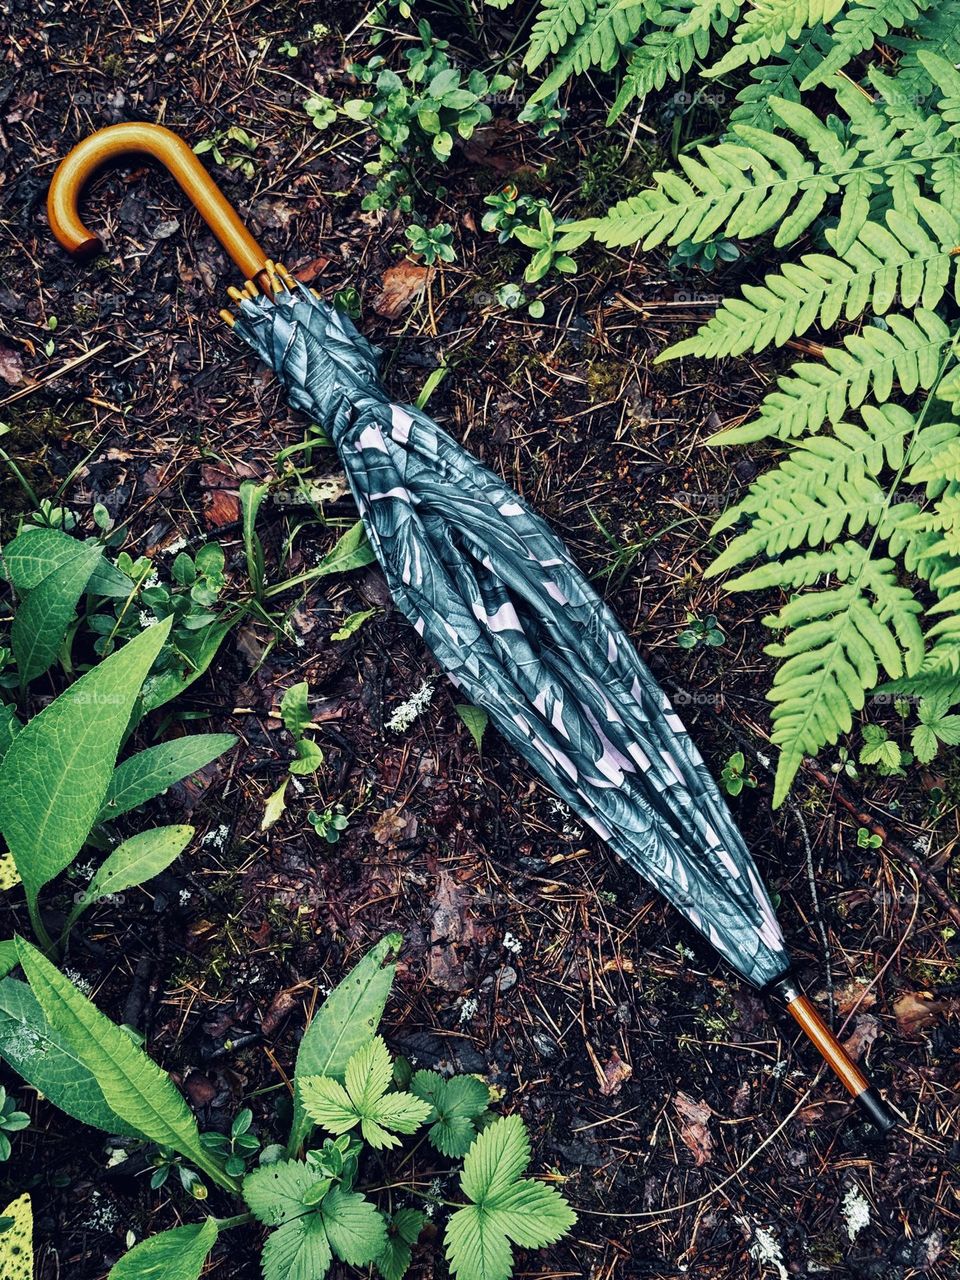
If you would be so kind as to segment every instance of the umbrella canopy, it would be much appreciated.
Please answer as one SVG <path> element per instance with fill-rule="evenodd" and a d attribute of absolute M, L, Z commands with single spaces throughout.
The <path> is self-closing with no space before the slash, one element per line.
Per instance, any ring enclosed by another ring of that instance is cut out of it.
<path fill-rule="evenodd" d="M 747 847 L 686 729 L 617 620 L 594 591 L 555 534 L 527 504 L 420 410 L 392 402 L 378 381 L 378 353 L 349 320 L 299 284 L 280 285 L 272 295 L 243 296 L 233 330 L 278 374 L 291 403 L 325 426 L 335 443 L 370 540 L 397 605 L 465 697 L 488 714 L 493 724 L 550 787 L 626 861 L 667 897 L 741 975 L 760 987 L 785 975 L 790 963 L 776 918 Z"/>
<path fill-rule="evenodd" d="M 74 149 L 56 173 L 48 201 L 51 224 L 60 242 L 77 251 L 98 242 L 76 216 L 77 191 L 101 160 L 126 149 L 159 155 L 208 219 L 237 263 L 259 283 L 230 291 L 239 314 L 225 313 L 239 336 L 279 375 L 290 403 L 323 424 L 332 436 L 394 600 L 451 679 L 562 799 L 693 924 L 737 972 L 759 987 L 775 990 L 873 1121 L 885 1130 L 897 1119 L 818 1017 L 791 977 L 789 954 L 753 860 L 687 731 L 619 623 L 590 586 L 559 539 L 525 502 L 420 410 L 392 402 L 378 379 L 378 352 L 345 317 L 270 262 L 231 212 L 225 223 L 207 188 L 214 186 L 182 140 L 157 126 L 118 125 L 101 131 Z"/>

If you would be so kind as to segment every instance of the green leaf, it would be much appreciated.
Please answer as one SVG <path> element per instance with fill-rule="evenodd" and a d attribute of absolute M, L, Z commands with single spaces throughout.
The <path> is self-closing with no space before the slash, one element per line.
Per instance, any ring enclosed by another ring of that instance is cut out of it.
<path fill-rule="evenodd" d="M 108 1280 L 198 1280 L 207 1257 L 217 1240 L 218 1232 L 216 1221 L 208 1217 L 204 1223 L 179 1227 L 160 1232 L 137 1245 L 120 1259 L 109 1272 Z"/>
<path fill-rule="evenodd" d="M 72 541 L 75 555 L 28 591 L 17 609 L 11 631 L 11 642 L 21 682 L 25 685 L 49 669 L 57 656 L 81 596 L 94 569 L 101 559 L 101 550 L 97 545 Z"/>
<path fill-rule="evenodd" d="M 68 918 L 66 928 L 70 928 L 86 908 L 101 899 L 147 882 L 164 870 L 180 855 L 194 834 L 195 828 L 189 825 L 172 825 L 148 830 L 126 840 L 117 846 L 96 871 L 87 888 L 79 897 Z"/>
<path fill-rule="evenodd" d="M 305 1077 L 299 1086 L 301 1103 L 311 1120 L 338 1136 L 359 1124 L 364 1138 L 375 1150 L 399 1145 L 397 1134 L 412 1134 L 432 1112 L 432 1104 L 404 1092 L 387 1093 L 393 1077 L 393 1065 L 384 1041 L 378 1035 L 356 1051 L 347 1065 L 344 1086 L 330 1076 Z"/>
<path fill-rule="evenodd" d="M 123 761 L 114 771 L 98 818 L 99 822 L 109 821 L 145 803 L 176 783 L 195 773 L 235 745 L 237 738 L 232 734 L 197 734 L 174 739 L 144 750 Z"/>
<path fill-rule="evenodd" d="M 281 1160 L 274 1163 L 256 1168 L 245 1177 L 242 1188 L 243 1196 L 248 1208 L 257 1220 L 268 1226 L 277 1226 L 299 1215 L 304 1208 L 304 1198 L 319 1178 L 318 1172 L 301 1161 Z"/>
<path fill-rule="evenodd" d="M 11 745 L 0 766 L 0 826 L 21 875 L 32 916 L 40 889 L 68 866 L 85 841 L 107 793 L 121 739 L 129 721 L 142 683 L 169 633 L 172 618 L 145 631 L 79 679 L 27 724 Z"/>
<path fill-rule="evenodd" d="M 183 660 L 177 668 L 166 670 L 148 677 L 144 683 L 142 694 L 143 715 L 148 713 L 176 697 L 205 674 L 224 639 L 234 624 L 233 619 L 211 625 L 194 634 L 189 640 L 179 639 L 176 649 L 183 654 Z"/>
<path fill-rule="evenodd" d="M 402 1280 L 411 1262 L 412 1252 L 411 1246 L 415 1244 L 427 1220 L 423 1212 L 410 1208 L 401 1208 L 394 1213 L 388 1224 L 388 1237 L 383 1251 L 376 1260 L 376 1266 L 384 1280 Z"/>
<path fill-rule="evenodd" d="M 513 1259 L 510 1242 L 526 1248 L 540 1247 L 560 1239 L 576 1223 L 576 1216 L 559 1192 L 538 1182 L 519 1177 L 530 1160 L 529 1142 L 523 1122 L 517 1115 L 498 1119 L 476 1138 L 464 1162 L 460 1189 L 474 1203 L 458 1210 L 448 1222 L 445 1238 L 446 1256 L 454 1274 L 461 1280 L 507 1280 L 512 1273 Z"/>
<path fill-rule="evenodd" d="M 421 1070 L 414 1075 L 410 1085 L 411 1092 L 431 1105 L 433 1109 L 433 1123 L 428 1131 L 430 1143 L 442 1154 L 450 1157 L 465 1156 L 478 1132 L 474 1120 L 488 1109 L 489 1102 L 489 1088 L 475 1076 L 461 1075 L 446 1081 L 436 1072 Z"/>
<path fill-rule="evenodd" d="M 0 1275 L 5 1280 L 34 1280 L 33 1219 L 31 1200 L 29 1194 L 23 1194 L 6 1206 L 2 1213 L 3 1219 L 12 1219 L 12 1223 L 0 1235 Z"/>
<path fill-rule="evenodd" d="M 311 722 L 308 698 L 309 689 L 307 681 L 303 681 L 289 687 L 282 696 L 280 707 L 282 720 L 285 728 L 295 738 L 301 738 Z"/>
<path fill-rule="evenodd" d="M 383 1220 L 374 1206 L 359 1193 L 349 1193 L 335 1187 L 324 1195 L 318 1207 L 310 1203 L 312 1190 L 319 1180 L 318 1172 L 301 1161 L 282 1161 L 253 1170 L 243 1181 L 243 1196 L 252 1214 L 265 1225 L 278 1227 L 268 1239 L 263 1252 L 264 1280 L 317 1280 L 326 1272 L 331 1260 L 331 1249 L 341 1258 L 355 1266 L 372 1262 L 382 1251 L 387 1238 Z"/>
<path fill-rule="evenodd" d="M 125 1122 L 109 1107 L 96 1077 L 81 1060 L 66 1036 L 49 1022 L 29 986 L 12 978 L 5 978 L 0 984 L 0 1055 L 16 1073 L 58 1108 L 74 1118 L 113 1135 L 139 1137 L 139 1131 Z"/>
<path fill-rule="evenodd" d="M 167 1074 L 134 1044 L 125 1032 L 104 1015 L 61 974 L 36 948 L 20 938 L 16 939 L 20 963 L 48 1022 L 70 1045 L 82 1064 L 97 1079 L 109 1108 L 146 1139 L 179 1152 L 224 1187 L 235 1188 L 233 1180 L 226 1177 L 200 1144 L 196 1122 L 186 1103 Z"/>
<path fill-rule="evenodd" d="M 293 1219 L 274 1230 L 268 1237 L 262 1250 L 261 1261 L 264 1280 L 322 1280 L 329 1268 L 332 1256 L 323 1221 L 318 1213 L 308 1213 L 304 1216 Z"/>
<path fill-rule="evenodd" d="M 16 947 L 16 943 L 14 939 L 0 941 L 0 978 L 4 977 L 14 968 L 18 965 L 19 961 Z"/>
<path fill-rule="evenodd" d="M 6 754 L 14 739 L 23 727 L 12 707 L 5 704 L 0 704 L 0 763 Z"/>
<path fill-rule="evenodd" d="M 386 1231 L 383 1219 L 373 1204 L 360 1193 L 344 1191 L 335 1186 L 323 1199 L 320 1210 L 330 1244 L 337 1256 L 351 1265 L 362 1266 L 374 1261 L 383 1250 L 386 1240 Z"/>
<path fill-rule="evenodd" d="M 482 748 L 482 738 L 489 722 L 489 716 L 484 710 L 469 704 L 457 704 L 455 708 L 460 718 L 467 728 L 479 753 Z"/>
<path fill-rule="evenodd" d="M 320 1075 L 342 1080 L 348 1063 L 357 1050 L 372 1039 L 375 1034 L 392 985 L 396 965 L 384 963 L 390 953 L 397 951 L 402 942 L 402 935 L 392 932 L 375 945 L 329 995 L 308 1027 L 300 1044 L 295 1069 L 294 1115 L 288 1151 L 296 1151 L 313 1126 L 303 1109 L 300 1098 L 300 1082 L 308 1076 Z"/>
<path fill-rule="evenodd" d="M 330 637 L 331 641 L 344 641 L 353 636 L 369 618 L 378 611 L 374 608 L 354 612 L 347 617 L 342 626 L 333 632 Z"/>

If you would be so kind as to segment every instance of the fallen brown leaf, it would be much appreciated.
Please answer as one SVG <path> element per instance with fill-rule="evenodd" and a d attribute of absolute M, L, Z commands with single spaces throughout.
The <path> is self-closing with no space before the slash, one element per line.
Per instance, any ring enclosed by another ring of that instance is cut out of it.
<path fill-rule="evenodd" d="M 633 1069 L 631 1065 L 620 1058 L 618 1053 L 615 1049 L 603 1067 L 603 1081 L 600 1086 L 600 1093 L 604 1096 L 614 1096 L 619 1093 L 625 1082 L 633 1076 Z"/>
<path fill-rule="evenodd" d="M 713 1139 L 707 1124 L 713 1114 L 712 1109 L 702 1100 L 698 1102 L 682 1091 L 674 1096 L 673 1103 L 681 1122 L 680 1136 L 684 1144 L 693 1154 L 697 1166 L 701 1166 L 709 1161 L 713 1153 Z"/>
<path fill-rule="evenodd" d="M 935 1024 L 947 1007 L 945 1003 L 937 1000 L 929 993 L 925 992 L 903 993 L 896 999 L 893 1006 L 898 1025 L 902 1033 L 908 1036 L 915 1036 L 924 1029 Z"/>
<path fill-rule="evenodd" d="M 857 1061 L 866 1053 L 878 1037 L 880 1030 L 880 1023 L 874 1015 L 867 1013 L 857 1015 L 851 1034 L 843 1041 L 843 1046 L 851 1058 Z"/>
<path fill-rule="evenodd" d="M 17 385 L 25 381 L 21 353 L 0 343 L 0 377 L 10 385 Z"/>
<path fill-rule="evenodd" d="M 383 274 L 381 291 L 372 302 L 373 309 L 377 314 L 389 319 L 394 319 L 410 306 L 423 293 L 435 274 L 435 269 L 413 263 L 406 258 L 388 269 Z"/>

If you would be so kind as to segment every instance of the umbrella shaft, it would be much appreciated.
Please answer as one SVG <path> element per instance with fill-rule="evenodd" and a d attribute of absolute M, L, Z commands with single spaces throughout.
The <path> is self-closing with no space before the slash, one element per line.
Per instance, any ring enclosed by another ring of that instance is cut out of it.
<path fill-rule="evenodd" d="M 899 1118 L 869 1081 L 823 1021 L 810 999 L 800 991 L 791 978 L 786 977 L 772 984 L 770 989 L 783 1000 L 789 1012 L 870 1120 L 884 1134 L 899 1122 Z"/>

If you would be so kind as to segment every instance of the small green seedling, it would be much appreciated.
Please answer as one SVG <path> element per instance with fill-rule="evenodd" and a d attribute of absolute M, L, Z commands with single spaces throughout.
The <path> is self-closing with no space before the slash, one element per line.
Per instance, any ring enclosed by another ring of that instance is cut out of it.
<path fill-rule="evenodd" d="M 726 638 L 724 632 L 719 628 L 716 616 L 711 614 L 702 620 L 697 619 L 695 615 L 688 613 L 686 617 L 687 626 L 677 637 L 676 644 L 683 649 L 692 649 L 700 645 L 708 647 L 719 647 L 724 644 Z"/>
<path fill-rule="evenodd" d="M 308 813 L 307 818 L 317 835 L 321 837 L 329 844 L 335 844 L 339 842 L 342 832 L 349 827 L 349 819 L 338 806 L 336 809 L 329 808 L 321 813 L 312 810 Z"/>
<path fill-rule="evenodd" d="M 713 271 L 719 265 L 737 260 L 740 255 L 739 248 L 731 241 L 720 237 L 700 242 L 685 240 L 678 245 L 671 256 L 668 265 L 673 270 L 696 268 L 708 273 Z"/>
<path fill-rule="evenodd" d="M 225 1172 L 234 1177 L 240 1177 L 244 1175 L 261 1150 L 261 1142 L 252 1131 L 253 1112 L 246 1108 L 238 1112 L 232 1123 L 228 1134 L 210 1131 L 200 1134 L 200 1141 L 206 1150 L 221 1158 Z"/>
<path fill-rule="evenodd" d="M 9 1159 L 12 1149 L 9 1135 L 22 1131 L 29 1127 L 31 1119 L 28 1114 L 17 1109 L 16 1099 L 7 1095 L 6 1090 L 0 1085 L 0 1161 L 5 1161 Z"/>
<path fill-rule="evenodd" d="M 322 764 L 324 759 L 323 752 L 314 741 L 306 736 L 306 732 L 311 726 L 308 682 L 302 681 L 288 688 L 282 697 L 280 708 L 284 726 L 294 740 L 297 758 L 288 765 L 290 773 L 297 775 L 312 775 Z"/>
<path fill-rule="evenodd" d="M 877 849 L 882 847 L 882 838 L 879 834 L 871 833 L 867 828 L 860 826 L 857 832 L 857 847 L 862 848 Z"/>
<path fill-rule="evenodd" d="M 452 262 L 456 261 L 456 252 L 452 244 L 453 230 L 449 223 L 440 223 L 431 228 L 425 228 L 415 223 L 406 229 L 405 236 L 411 247 L 411 251 L 421 257 L 427 265 L 434 265 L 437 261 Z"/>
<path fill-rule="evenodd" d="M 733 798 L 740 795 L 744 788 L 754 788 L 758 785 L 755 776 L 746 769 L 745 755 L 740 751 L 736 751 L 729 756 L 721 772 L 720 778 L 724 791 Z"/>

